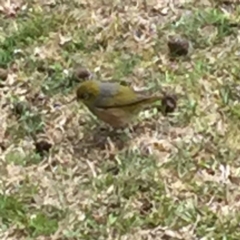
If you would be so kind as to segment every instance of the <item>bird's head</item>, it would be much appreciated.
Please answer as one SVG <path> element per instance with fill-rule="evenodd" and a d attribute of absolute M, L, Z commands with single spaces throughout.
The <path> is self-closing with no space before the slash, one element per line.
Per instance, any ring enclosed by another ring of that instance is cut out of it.
<path fill-rule="evenodd" d="M 94 105 L 96 101 L 99 96 L 100 92 L 100 88 L 98 82 L 93 80 L 87 80 L 80 84 L 81 85 L 77 88 L 76 95 L 76 100 L 79 101 L 83 102 L 86 106 L 90 107 Z"/>

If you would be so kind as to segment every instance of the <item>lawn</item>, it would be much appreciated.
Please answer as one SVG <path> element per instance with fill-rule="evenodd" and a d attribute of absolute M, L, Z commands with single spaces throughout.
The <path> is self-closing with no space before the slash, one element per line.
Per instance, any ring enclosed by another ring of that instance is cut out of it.
<path fill-rule="evenodd" d="M 213 239 L 240 240 L 240 120 L 240 4 L 235 1 L 207 0 L 151 1 L 86 0 L 16 1 L 1 1 L 0 8 L 0 157 L 0 239 L 38 240 L 47 239 L 125 240 L 156 239 L 209 240 Z M 123 82 L 139 90 L 163 91 L 177 96 L 177 106 L 174 112 L 162 115 L 155 107 L 142 112 L 132 129 L 112 134 L 107 125 L 97 119 L 82 105 L 76 102 L 65 104 L 74 97 L 77 85 L 84 80 L 75 73 L 79 66 L 90 71 L 94 80 Z M 169 42 L 172 36 L 186 40 L 189 46 L 187 53 L 173 56 L 170 52 Z"/>

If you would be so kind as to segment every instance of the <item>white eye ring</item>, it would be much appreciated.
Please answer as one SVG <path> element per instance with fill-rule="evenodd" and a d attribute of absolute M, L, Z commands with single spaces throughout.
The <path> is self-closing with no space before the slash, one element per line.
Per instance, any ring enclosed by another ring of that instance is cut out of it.
<path fill-rule="evenodd" d="M 85 92 L 86 93 L 83 93 L 81 97 L 83 97 L 81 98 L 85 100 L 89 99 L 90 95 L 89 94 Z"/>

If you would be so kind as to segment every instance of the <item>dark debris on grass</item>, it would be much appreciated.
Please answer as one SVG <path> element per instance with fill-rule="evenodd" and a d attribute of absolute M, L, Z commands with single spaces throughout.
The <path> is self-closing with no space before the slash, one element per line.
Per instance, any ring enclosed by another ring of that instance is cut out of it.
<path fill-rule="evenodd" d="M 239 222 L 239 123 L 238 71 L 239 59 L 238 37 L 239 6 L 235 3 L 204 1 L 195 1 L 176 3 L 155 0 L 137 4 L 131 1 L 124 4 L 111 1 L 89 1 L 78 5 L 64 1 L 48 6 L 40 2 L 21 4 L 15 16 L 0 18 L 5 30 L 0 34 L 0 85 L 1 109 L 0 120 L 1 174 L 0 219 L 5 225 L 0 237 L 6 240 L 10 237 L 21 239 L 41 238 L 112 239 L 158 239 L 165 238 L 188 239 L 213 238 L 240 239 Z M 121 82 L 138 89 L 170 89 L 162 100 L 161 113 L 152 108 L 141 113 L 132 129 L 121 134 L 99 131 L 102 123 L 92 117 L 85 107 L 76 103 L 64 104 L 74 97 L 76 84 L 89 78 Z M 0 3 L 0 9 L 4 14 L 15 9 L 15 4 Z M 182 36 L 176 39 L 168 43 L 168 36 Z M 169 56 L 169 50 L 177 53 L 184 56 Z"/>

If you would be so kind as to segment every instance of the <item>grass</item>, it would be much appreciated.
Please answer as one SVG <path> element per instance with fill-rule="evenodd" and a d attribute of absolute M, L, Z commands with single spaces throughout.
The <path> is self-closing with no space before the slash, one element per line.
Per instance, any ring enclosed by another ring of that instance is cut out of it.
<path fill-rule="evenodd" d="M 1 80 L 0 173 L 0 233 L 1 239 L 119 239 L 240 239 L 239 188 L 240 175 L 239 76 L 239 46 L 238 37 L 240 8 L 238 4 L 214 1 L 205 6 L 206 1 L 191 1 L 180 6 L 174 4 L 165 15 L 158 7 L 157 1 L 151 1 L 145 6 L 130 1 L 123 5 L 116 1 L 90 1 L 86 3 L 63 1 L 50 5 L 29 2 L 10 17 L 7 10 L 1 18 L 0 49 L 0 67 L 10 69 L 7 81 Z M 156 90 L 162 89 L 178 95 L 178 106 L 173 114 L 164 117 L 154 109 L 140 114 L 138 124 L 127 135 L 113 135 L 99 128 L 103 123 L 95 121 L 87 109 L 76 103 L 63 105 L 73 97 L 77 82 L 71 81 L 71 71 L 78 63 L 91 70 L 95 79 L 126 82 L 135 87 Z M 172 34 L 184 36 L 194 46 L 190 55 L 183 57 L 170 58 L 167 46 L 167 37 Z"/>

